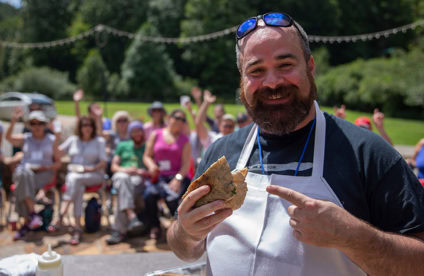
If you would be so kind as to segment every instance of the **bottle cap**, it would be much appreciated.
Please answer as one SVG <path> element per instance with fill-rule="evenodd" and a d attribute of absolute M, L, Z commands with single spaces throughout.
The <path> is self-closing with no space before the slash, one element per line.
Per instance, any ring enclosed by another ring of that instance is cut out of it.
<path fill-rule="evenodd" d="M 61 262 L 61 256 L 54 251 L 51 250 L 51 244 L 48 244 L 48 251 L 43 253 L 39 258 L 38 261 L 38 266 L 43 269 L 54 268 L 60 266 Z"/>

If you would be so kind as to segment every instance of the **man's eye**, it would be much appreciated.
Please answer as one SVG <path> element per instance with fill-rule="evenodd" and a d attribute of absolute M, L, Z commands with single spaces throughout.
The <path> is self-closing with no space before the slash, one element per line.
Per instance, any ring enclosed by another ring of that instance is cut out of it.
<path fill-rule="evenodd" d="M 285 69 L 283 68 L 288 68 L 292 66 L 292 64 L 290 63 L 285 63 L 281 64 L 277 67 L 281 68 Z"/>
<path fill-rule="evenodd" d="M 252 74 L 258 74 L 263 72 L 265 71 L 261 68 L 257 68 L 252 70 L 249 72 Z"/>

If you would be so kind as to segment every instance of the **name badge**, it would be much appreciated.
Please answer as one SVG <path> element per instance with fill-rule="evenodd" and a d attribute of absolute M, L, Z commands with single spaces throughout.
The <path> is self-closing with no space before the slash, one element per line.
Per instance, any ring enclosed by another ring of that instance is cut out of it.
<path fill-rule="evenodd" d="M 159 167 L 161 171 L 167 171 L 171 169 L 171 164 L 170 160 L 163 160 L 159 161 Z"/>
<path fill-rule="evenodd" d="M 31 152 L 31 159 L 34 160 L 41 160 L 43 159 L 43 155 L 42 151 L 35 151 Z"/>

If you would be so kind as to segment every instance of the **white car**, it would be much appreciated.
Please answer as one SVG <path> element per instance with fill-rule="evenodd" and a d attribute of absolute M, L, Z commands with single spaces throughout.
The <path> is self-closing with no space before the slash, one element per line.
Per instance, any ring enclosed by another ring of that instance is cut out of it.
<path fill-rule="evenodd" d="M 52 99 L 44 95 L 37 93 L 28 93 L 12 92 L 8 92 L 0 95 L 0 119 L 6 120 L 10 120 L 13 112 L 14 108 L 18 106 L 22 106 L 25 110 L 24 119 L 25 121 L 27 119 L 30 111 L 30 105 L 38 105 L 48 118 L 52 120 L 57 116 L 57 112 L 54 103 Z"/>

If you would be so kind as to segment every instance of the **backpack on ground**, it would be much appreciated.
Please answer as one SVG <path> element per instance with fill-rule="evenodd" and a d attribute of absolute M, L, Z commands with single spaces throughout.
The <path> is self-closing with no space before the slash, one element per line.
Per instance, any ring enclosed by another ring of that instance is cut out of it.
<path fill-rule="evenodd" d="M 93 233 L 99 231 L 101 223 L 101 205 L 100 205 L 95 197 L 92 197 L 88 202 L 86 207 L 85 210 L 85 231 L 88 233 Z"/>

